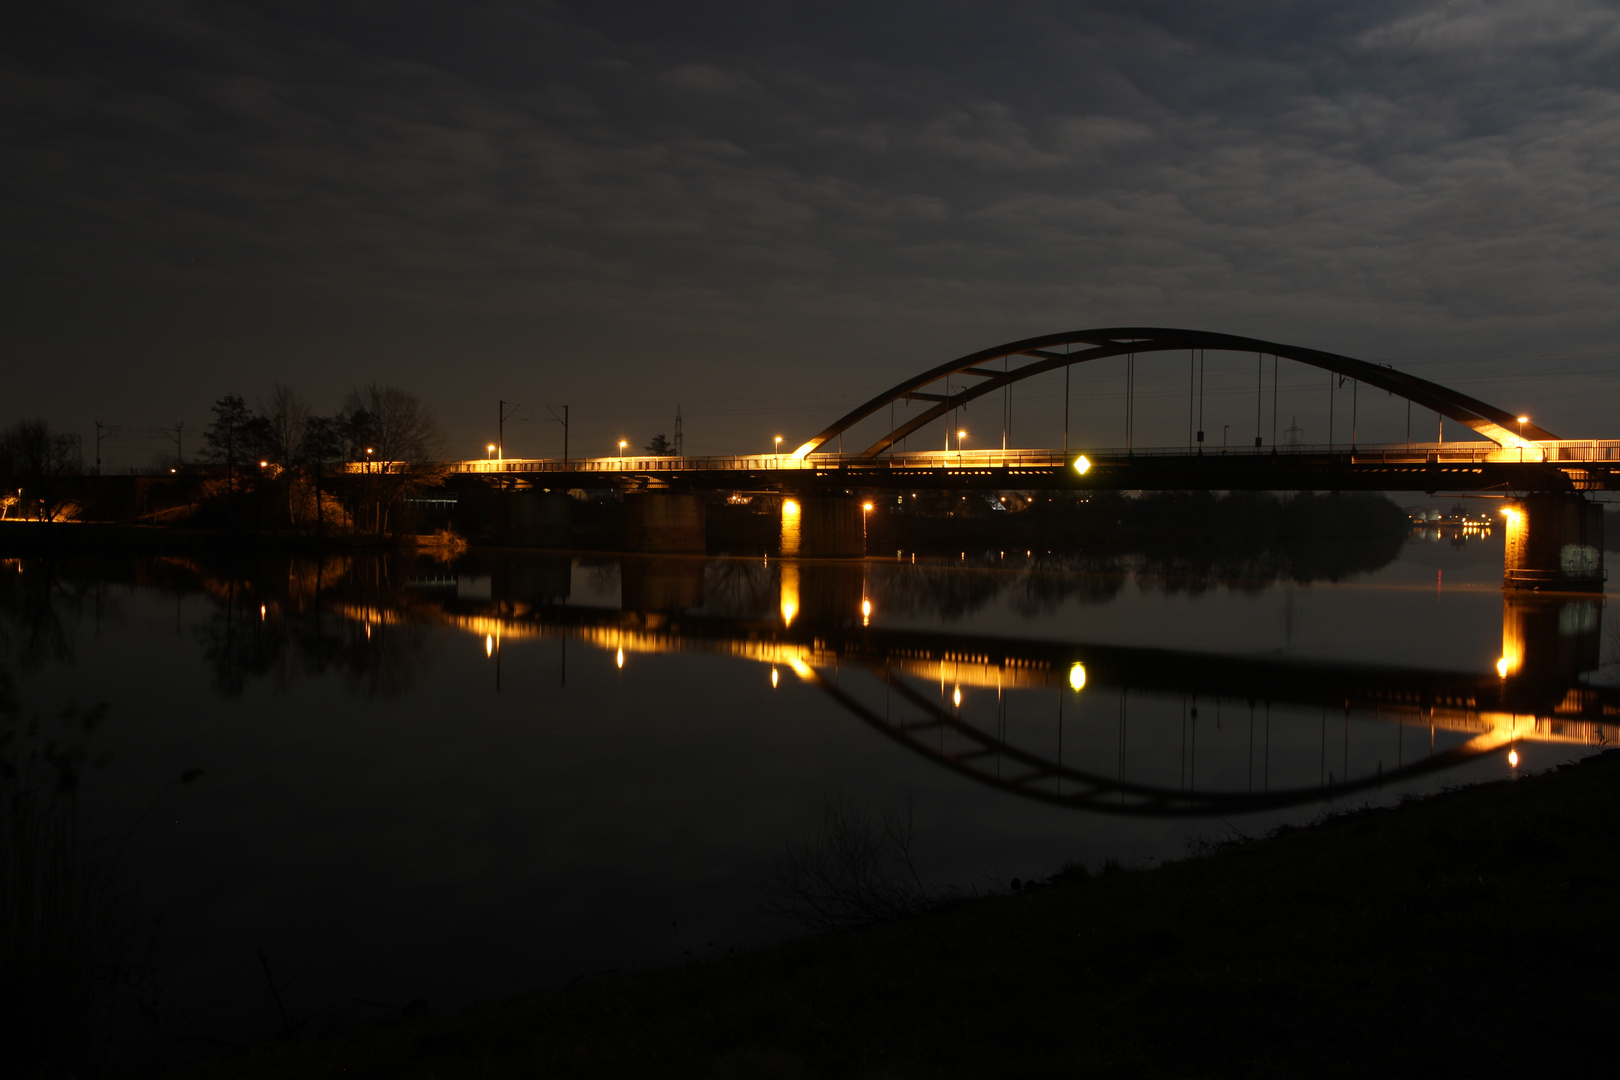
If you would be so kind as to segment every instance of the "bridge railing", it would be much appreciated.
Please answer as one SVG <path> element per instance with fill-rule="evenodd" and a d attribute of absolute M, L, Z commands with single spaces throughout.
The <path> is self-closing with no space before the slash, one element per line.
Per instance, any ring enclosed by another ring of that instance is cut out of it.
<path fill-rule="evenodd" d="M 848 468 L 910 470 L 1050 469 L 1066 465 L 1082 453 L 1098 465 L 1140 458 L 1190 457 L 1201 452 L 1185 446 L 1136 448 L 1075 446 L 1066 452 L 1052 449 L 978 449 L 921 451 L 886 454 L 868 460 L 857 455 L 813 454 L 801 459 L 788 454 L 677 456 L 636 455 L 562 459 L 474 459 L 441 463 L 454 473 L 539 474 L 554 473 L 649 474 L 695 472 L 725 473 L 822 472 Z M 1545 462 L 1558 465 L 1586 462 L 1620 462 L 1620 440 L 1550 440 L 1525 447 L 1506 448 L 1487 441 L 1384 444 L 1352 446 L 1347 443 L 1212 447 L 1203 447 L 1203 457 L 1305 456 L 1359 463 L 1414 464 L 1462 464 L 1516 462 Z M 350 462 L 345 467 L 348 472 L 395 471 L 395 464 L 384 462 Z"/>

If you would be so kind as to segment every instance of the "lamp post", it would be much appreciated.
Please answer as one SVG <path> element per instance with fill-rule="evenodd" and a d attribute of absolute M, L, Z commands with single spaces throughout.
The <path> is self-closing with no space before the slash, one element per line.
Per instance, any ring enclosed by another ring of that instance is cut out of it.
<path fill-rule="evenodd" d="M 780 448 L 783 437 L 779 435 L 774 437 L 774 451 L 778 456 L 780 453 Z"/>
<path fill-rule="evenodd" d="M 366 472 L 370 474 L 372 467 L 372 456 L 374 452 L 374 448 L 370 447 L 365 448 L 366 459 Z"/>
<path fill-rule="evenodd" d="M 486 460 L 492 460 L 496 449 L 496 443 L 488 443 L 486 449 Z"/>
<path fill-rule="evenodd" d="M 1528 416 L 1518 416 L 1517 421 L 1519 430 L 1520 444 L 1520 460 L 1523 461 L 1524 442 L 1523 429 L 1525 424 L 1528 420 Z"/>
<path fill-rule="evenodd" d="M 627 447 L 627 440 L 621 439 L 618 441 L 619 455 L 621 459 L 625 456 L 625 452 Z"/>
<path fill-rule="evenodd" d="M 958 448 L 958 463 L 960 468 L 962 463 L 963 441 L 968 433 L 964 430 L 959 429 L 957 432 Z"/>

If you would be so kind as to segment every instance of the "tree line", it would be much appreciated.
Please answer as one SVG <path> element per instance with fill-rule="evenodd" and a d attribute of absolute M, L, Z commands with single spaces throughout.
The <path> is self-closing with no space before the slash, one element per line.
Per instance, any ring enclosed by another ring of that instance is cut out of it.
<path fill-rule="evenodd" d="M 249 507 L 256 527 L 324 532 L 330 530 L 386 534 L 398 526 L 401 502 L 437 480 L 446 443 L 436 419 L 417 395 L 393 386 L 370 383 L 350 389 L 334 414 L 318 414 L 295 388 L 278 382 L 256 411 L 240 393 L 224 394 L 211 405 L 213 418 L 204 431 L 198 461 L 211 466 L 195 500 L 188 500 L 186 516 L 207 524 L 239 528 Z M 83 472 L 81 439 L 75 434 L 53 431 L 45 420 L 21 420 L 0 433 L 0 514 L 50 520 L 61 516 L 83 492 L 75 481 Z M 365 461 L 369 468 L 338 486 L 331 483 L 336 464 Z"/>

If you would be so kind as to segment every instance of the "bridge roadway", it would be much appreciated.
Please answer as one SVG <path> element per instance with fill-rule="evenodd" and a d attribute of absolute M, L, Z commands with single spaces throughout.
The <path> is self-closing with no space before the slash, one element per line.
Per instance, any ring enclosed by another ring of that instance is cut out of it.
<path fill-rule="evenodd" d="M 497 480 L 507 486 L 560 489 L 617 487 L 629 490 L 815 492 L 820 491 L 942 489 L 1019 490 L 1339 490 L 1453 492 L 1603 491 L 1620 489 L 1620 440 L 1546 440 L 1512 448 L 1485 441 L 1356 446 L 1282 446 L 1271 449 L 1231 448 L 1189 453 L 1186 448 L 1076 448 L 1070 451 L 1030 449 L 904 452 L 875 456 L 832 454 L 757 454 L 682 457 L 639 454 L 599 458 L 466 460 L 439 463 L 455 478 Z M 393 470 L 391 462 L 354 462 L 347 471 Z M 1083 454 L 1085 472 L 1075 467 Z"/>

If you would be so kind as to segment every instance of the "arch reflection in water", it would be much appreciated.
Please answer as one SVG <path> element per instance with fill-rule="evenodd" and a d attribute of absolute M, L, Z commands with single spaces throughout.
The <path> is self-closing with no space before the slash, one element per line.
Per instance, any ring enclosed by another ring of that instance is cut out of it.
<path fill-rule="evenodd" d="M 784 664 L 850 714 L 919 755 L 973 780 L 1038 801 L 1114 813 L 1200 816 L 1266 810 L 1338 798 L 1437 772 L 1498 752 L 1515 767 L 1520 743 L 1606 746 L 1620 712 L 1620 692 L 1579 680 L 1599 663 L 1602 598 L 1504 595 L 1501 663 L 1496 671 L 1473 673 L 1254 658 L 1185 651 L 1027 641 L 972 635 L 873 628 L 853 616 L 869 585 L 863 564 L 780 564 L 780 606 L 793 620 L 570 607 L 537 609 L 520 618 L 444 609 L 436 617 L 477 634 L 491 633 L 492 618 L 505 634 L 576 639 L 616 652 L 716 652 L 769 665 L 773 687 Z M 1392 745 L 1358 766 L 1369 733 Z M 993 714 L 970 691 L 995 690 Z M 1099 766 L 1099 742 L 1111 742 L 1109 767 Z"/>

